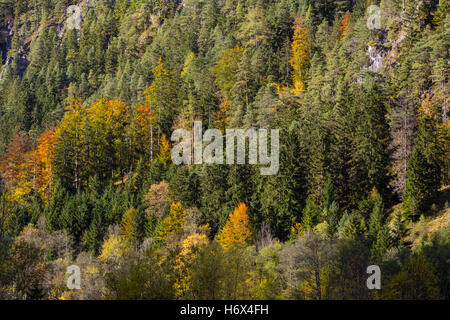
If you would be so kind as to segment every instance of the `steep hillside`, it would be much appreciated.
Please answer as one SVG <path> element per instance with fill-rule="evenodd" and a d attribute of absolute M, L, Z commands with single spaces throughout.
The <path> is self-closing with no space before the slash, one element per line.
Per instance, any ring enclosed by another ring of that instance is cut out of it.
<path fill-rule="evenodd" d="M 449 0 L 72 0 L 0 0 L 0 298 L 22 299 L 448 299 L 448 187 L 450 183 L 449 56 L 450 39 Z M 235 157 L 226 152 L 230 129 L 242 128 L 256 140 L 258 158 L 250 147 Z M 85 286 L 79 291 L 67 290 L 64 273 L 71 264 L 81 267 Z M 383 270 L 383 289 L 372 291 L 365 286 L 367 266 L 376 264 Z M 186 144 L 204 135 L 204 150 L 197 145 L 180 148 L 180 134 Z M 206 148 L 208 136 L 215 141 Z M 263 135 L 269 129 L 270 139 Z"/>

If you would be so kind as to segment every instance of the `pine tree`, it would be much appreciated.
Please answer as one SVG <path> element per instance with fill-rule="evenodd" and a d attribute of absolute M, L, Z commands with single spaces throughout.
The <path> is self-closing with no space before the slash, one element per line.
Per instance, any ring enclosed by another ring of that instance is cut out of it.
<path fill-rule="evenodd" d="M 393 224 L 392 235 L 392 242 L 394 247 L 398 248 L 402 248 L 408 245 L 408 244 L 405 239 L 407 236 L 409 231 L 405 222 L 402 214 L 400 210 L 395 216 Z"/>
<path fill-rule="evenodd" d="M 158 129 L 157 140 L 157 145 L 159 146 L 162 134 L 169 136 L 171 127 L 174 117 L 174 112 L 178 110 L 178 105 L 177 82 L 173 73 L 166 69 L 160 57 L 157 65 L 152 70 L 154 80 L 149 88 L 147 88 L 144 93 L 146 97 L 146 101 L 150 109 L 150 113 L 154 115 L 155 123 Z"/>
<path fill-rule="evenodd" d="M 386 253 L 390 246 L 391 242 L 391 240 L 389 232 L 389 228 L 386 224 L 381 227 L 377 234 L 376 241 L 373 245 L 371 251 L 371 260 L 375 263 L 379 263 L 383 261 L 384 254 Z"/>
<path fill-rule="evenodd" d="M 414 129 L 416 125 L 416 120 L 414 114 L 414 106 L 416 100 L 412 93 L 413 89 L 410 81 L 411 77 L 412 61 L 406 57 L 400 61 L 400 65 L 396 70 L 396 75 L 390 91 L 396 96 L 391 103 L 390 111 L 389 115 L 392 140 L 391 148 L 393 149 L 393 170 L 394 178 L 391 183 L 395 192 L 401 196 L 404 195 L 406 183 L 406 174 L 408 163 L 412 153 L 414 145 Z"/>
<path fill-rule="evenodd" d="M 439 26 L 445 21 L 445 18 L 448 12 L 448 7 L 449 9 L 450 4 L 448 0 L 440 0 L 439 3 L 438 7 L 434 14 L 433 21 L 434 26 L 438 27 Z"/>
<path fill-rule="evenodd" d="M 306 196 L 306 180 L 304 154 L 301 152 L 299 140 L 297 133 L 298 128 L 293 124 L 290 129 L 284 130 L 280 133 L 281 138 L 280 145 L 280 168 L 277 175 L 266 177 L 259 177 L 259 184 L 255 193 L 257 195 L 260 205 L 259 211 L 262 215 L 257 215 L 257 219 L 259 224 L 266 222 L 270 223 L 271 230 L 278 239 L 283 240 L 287 239 L 294 224 L 300 220 L 302 210 Z"/>
<path fill-rule="evenodd" d="M 384 204 L 383 200 L 381 196 L 378 192 L 376 192 L 373 209 L 370 215 L 368 227 L 368 231 L 369 237 L 372 242 L 377 241 L 374 239 L 377 239 L 379 233 L 382 229 L 384 225 L 385 221 Z"/>
<path fill-rule="evenodd" d="M 438 158 L 438 151 L 436 148 L 437 142 L 435 125 L 429 113 L 426 110 L 419 113 L 419 121 L 416 142 L 411 158 L 408 163 L 407 177 L 408 179 L 405 192 L 404 201 L 404 207 L 411 218 L 415 219 L 426 212 L 435 199 L 440 185 L 440 164 Z"/>
<path fill-rule="evenodd" d="M 308 197 L 305 207 L 303 210 L 302 215 L 301 225 L 303 230 L 310 230 L 314 228 L 319 221 L 319 217 L 320 211 L 319 207 L 317 206 L 312 198 L 313 197 Z"/>
<path fill-rule="evenodd" d="M 204 216 L 205 222 L 210 225 L 213 233 L 217 232 L 221 226 L 225 224 L 229 214 L 228 210 L 232 210 L 232 208 L 227 208 L 226 205 L 228 199 L 225 196 L 230 187 L 228 179 L 229 171 L 228 165 L 226 167 L 219 165 L 204 165 L 199 175 L 200 185 L 200 192 L 201 196 L 200 201 L 200 209 Z"/>

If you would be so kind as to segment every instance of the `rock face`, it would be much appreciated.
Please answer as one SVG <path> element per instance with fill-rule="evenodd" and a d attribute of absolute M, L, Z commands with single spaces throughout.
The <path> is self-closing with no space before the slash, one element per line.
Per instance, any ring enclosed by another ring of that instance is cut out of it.
<path fill-rule="evenodd" d="M 406 31 L 402 30 L 398 33 L 394 39 L 388 39 L 388 34 L 389 30 L 387 29 L 381 31 L 375 44 L 369 45 L 366 53 L 369 59 L 369 63 L 367 69 L 374 72 L 388 73 L 394 69 L 398 59 L 400 55 L 401 47 L 404 39 L 406 35 Z"/>
<path fill-rule="evenodd" d="M 13 59 L 12 57 L 8 57 L 6 60 L 5 66 L 4 66 L 0 72 L 0 81 L 2 80 L 6 71 L 6 67 L 10 65 L 12 63 Z"/>
<path fill-rule="evenodd" d="M 23 76 L 29 64 L 26 54 L 21 54 L 15 57 L 8 56 L 9 51 L 11 47 L 11 41 L 14 34 L 14 25 L 12 20 L 7 20 L 5 24 L 0 27 L 0 51 L 1 63 L 0 65 L 4 65 L 0 72 L 0 81 L 2 80 L 6 71 L 6 67 L 10 66 L 15 60 L 16 66 L 16 72 L 19 76 Z"/>
<path fill-rule="evenodd" d="M 376 46 L 369 46 L 367 53 L 370 59 L 370 64 L 368 68 L 370 71 L 377 72 L 380 70 L 383 65 L 384 60 L 382 56 L 380 51 L 378 50 Z"/>
<path fill-rule="evenodd" d="M 17 56 L 16 60 L 15 60 L 17 68 L 16 70 L 16 74 L 17 74 L 21 77 L 22 77 L 26 70 L 29 64 L 29 62 L 25 54 L 24 54 Z"/>
<path fill-rule="evenodd" d="M 5 64 L 8 54 L 8 52 L 11 46 L 11 40 L 14 33 L 13 28 L 13 21 L 11 20 L 7 21 L 4 25 L 0 26 L 0 48 L 1 64 Z"/>
<path fill-rule="evenodd" d="M 12 58 L 8 58 L 8 53 L 11 47 L 11 40 L 14 33 L 13 30 L 13 24 L 12 19 L 11 21 L 7 21 L 5 24 L 0 26 L 0 66 L 4 64 L 5 64 L 5 68 L 4 66 L 0 71 L 0 82 L 3 78 L 6 70 L 6 66 L 10 65 L 12 62 Z"/>

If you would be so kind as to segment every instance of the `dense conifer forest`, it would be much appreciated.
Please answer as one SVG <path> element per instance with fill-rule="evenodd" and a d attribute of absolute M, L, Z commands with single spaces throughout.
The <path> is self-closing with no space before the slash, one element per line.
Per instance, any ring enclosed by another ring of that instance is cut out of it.
<path fill-rule="evenodd" d="M 319 300 L 324 299 L 449 299 L 450 243 L 450 167 L 449 59 L 450 0 L 0 0 L 0 299 L 259 299 Z M 172 162 L 172 131 L 181 128 L 192 130 L 194 121 L 201 121 L 203 129 L 260 128 L 279 129 L 279 171 L 273 175 L 261 175 L 259 164 L 205 164 L 177 165 Z M 366 286 L 369 265 L 380 266 L 382 289 L 372 290 Z M 68 266 L 79 266 L 82 284 L 76 291 L 68 288 Z"/>

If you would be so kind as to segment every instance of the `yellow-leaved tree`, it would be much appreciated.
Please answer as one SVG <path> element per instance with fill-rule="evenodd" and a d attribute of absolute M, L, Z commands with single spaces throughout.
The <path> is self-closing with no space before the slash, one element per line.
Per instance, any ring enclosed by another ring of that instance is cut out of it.
<path fill-rule="evenodd" d="M 185 210 L 180 202 L 175 202 L 177 203 L 172 203 L 169 215 L 163 220 L 159 223 L 155 231 L 154 240 L 158 242 L 165 242 L 180 235 L 182 235 L 186 217 Z M 176 239 L 174 239 L 176 243 Z"/>
<path fill-rule="evenodd" d="M 305 90 L 306 88 L 311 62 L 311 42 L 308 29 L 305 26 L 302 18 L 298 17 L 295 20 L 293 28 L 294 34 L 292 43 L 291 48 L 291 54 L 290 63 L 293 70 L 292 73 L 293 87 L 290 91 L 297 96 L 300 92 Z"/>
<path fill-rule="evenodd" d="M 234 245 L 246 245 L 251 241 L 252 235 L 250 228 L 250 223 L 249 218 L 247 213 L 248 209 L 245 203 L 241 202 L 234 212 L 230 214 L 228 219 L 224 227 L 220 232 L 217 238 L 222 247 L 226 249 Z"/>
<path fill-rule="evenodd" d="M 125 256 L 130 252 L 131 252 L 132 248 L 129 241 L 128 241 L 123 237 L 117 234 L 112 233 L 109 237 L 102 245 L 101 252 L 99 256 L 99 260 L 106 263 L 111 263 L 112 265 L 116 264 Z"/>
<path fill-rule="evenodd" d="M 191 267 L 195 260 L 196 254 L 200 248 L 208 245 L 209 241 L 208 237 L 204 234 L 196 233 L 186 238 L 183 242 L 181 251 L 179 255 L 177 256 L 175 270 L 177 271 L 178 275 L 175 285 L 176 291 L 176 295 L 179 297 L 184 297 L 188 295 L 190 290 L 190 286 L 192 277 L 192 272 Z"/>
<path fill-rule="evenodd" d="M 170 143 L 165 134 L 163 134 L 161 138 L 159 151 L 158 160 L 163 164 L 166 166 L 171 160 L 171 154 Z"/>
<path fill-rule="evenodd" d="M 121 223 L 121 230 L 120 232 L 122 237 L 127 240 L 131 240 L 135 239 L 136 234 L 135 233 L 135 227 L 134 227 L 137 210 L 134 208 L 129 208 L 125 213 L 122 218 Z"/>

